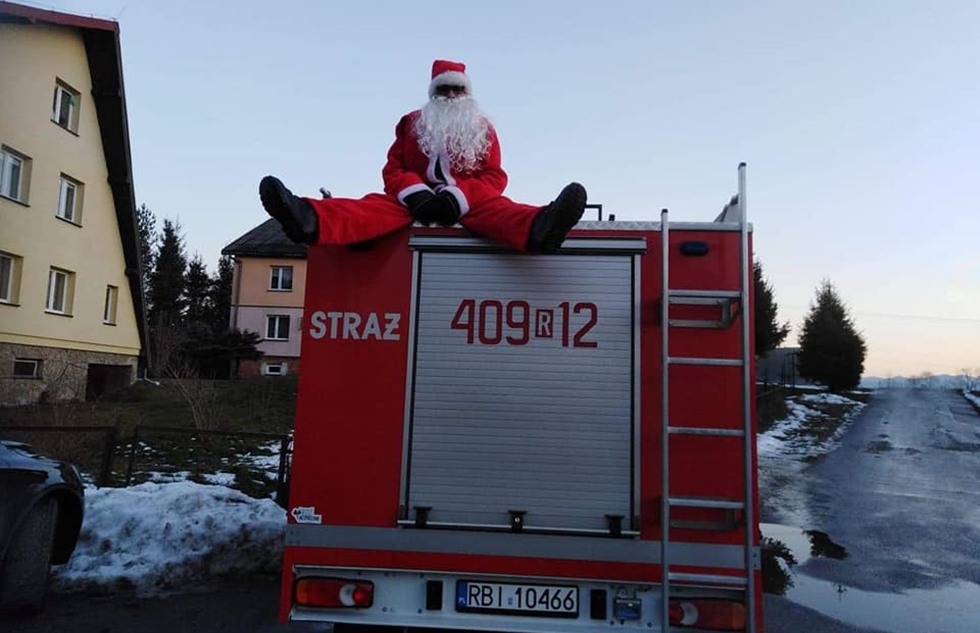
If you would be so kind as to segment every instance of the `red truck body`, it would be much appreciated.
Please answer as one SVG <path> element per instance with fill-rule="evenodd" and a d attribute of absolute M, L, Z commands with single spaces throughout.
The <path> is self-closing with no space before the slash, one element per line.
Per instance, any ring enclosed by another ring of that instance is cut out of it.
<path fill-rule="evenodd" d="M 668 224 L 668 258 L 663 258 L 663 223 L 582 222 L 557 255 L 512 253 L 459 229 L 414 228 L 376 240 L 367 251 L 336 247 L 310 247 L 280 619 L 330 621 L 342 628 L 356 625 L 522 631 L 664 630 L 664 620 L 680 629 L 762 630 L 754 416 L 751 362 L 735 366 L 752 334 L 741 322 L 753 314 L 739 259 L 751 262 L 750 233 L 738 223 Z M 669 356 L 663 348 L 664 260 L 670 267 L 669 287 L 693 290 L 669 309 Z M 664 509 L 664 461 L 669 479 L 669 516 Z M 719 365 L 690 359 L 726 359 Z M 668 383 L 667 411 L 660 394 Z"/>

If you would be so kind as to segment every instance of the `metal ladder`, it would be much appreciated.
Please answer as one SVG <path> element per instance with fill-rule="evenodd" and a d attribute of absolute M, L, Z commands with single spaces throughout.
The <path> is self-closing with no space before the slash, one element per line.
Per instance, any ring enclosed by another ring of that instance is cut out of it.
<path fill-rule="evenodd" d="M 738 194 L 717 219 L 728 222 L 731 215 L 737 216 L 740 233 L 740 289 L 736 291 L 684 290 L 671 289 L 669 282 L 669 226 L 667 209 L 661 212 L 662 270 L 661 333 L 662 337 L 661 354 L 662 405 L 661 450 L 662 479 L 661 504 L 662 623 L 664 632 L 669 630 L 669 603 L 671 582 L 695 582 L 720 583 L 744 587 L 747 633 L 757 632 L 755 601 L 757 590 L 754 571 L 754 530 L 755 520 L 752 503 L 753 461 L 753 442 L 751 408 L 750 362 L 753 354 L 750 346 L 749 289 L 751 271 L 748 250 L 748 223 L 746 217 L 746 165 L 742 162 L 738 168 Z M 670 572 L 669 541 L 672 507 L 717 509 L 732 513 L 742 510 L 745 528 L 743 576 L 738 577 Z M 743 500 L 671 496 L 669 484 L 669 443 L 671 435 L 716 436 L 742 437 L 744 480 Z M 741 368 L 742 388 L 742 429 L 698 428 L 671 426 L 669 422 L 669 368 L 674 365 L 729 366 Z M 669 327 L 729 327 L 734 317 L 741 317 L 741 359 L 672 357 L 669 353 Z M 723 316 L 718 322 L 669 319 L 669 309 L 670 305 L 719 305 Z M 732 316 L 731 307 L 737 301 L 737 313 Z"/>

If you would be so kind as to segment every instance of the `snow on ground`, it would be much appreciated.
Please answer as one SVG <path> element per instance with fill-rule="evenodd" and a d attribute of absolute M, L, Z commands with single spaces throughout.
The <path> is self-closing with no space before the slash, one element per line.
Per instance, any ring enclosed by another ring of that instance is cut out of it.
<path fill-rule="evenodd" d="M 972 402 L 976 406 L 980 407 L 980 396 L 979 394 L 964 390 L 963 393 L 966 398 Z"/>
<path fill-rule="evenodd" d="M 87 488 L 86 507 L 82 533 L 76 550 L 68 564 L 54 568 L 54 583 L 62 589 L 85 589 L 95 587 L 131 587 L 144 595 L 190 586 L 214 575 L 279 569 L 286 518 L 285 511 L 270 499 L 255 499 L 224 486 L 178 481 L 169 483 L 146 483 L 128 488 Z"/>
<path fill-rule="evenodd" d="M 195 475 L 188 471 L 168 472 L 150 472 L 150 482 L 126 488 L 99 488 L 91 484 L 86 486 L 84 522 L 76 549 L 68 564 L 52 568 L 55 587 L 68 591 L 101 588 L 131 587 L 140 595 L 165 593 L 173 589 L 185 589 L 216 575 L 279 570 L 286 520 L 286 512 L 271 499 L 256 499 L 228 487 L 235 482 L 235 474 L 222 471 Z M 278 440 L 236 457 L 235 463 L 248 465 L 275 481 L 278 475 L 281 446 Z M 190 482 L 192 476 L 207 483 Z"/>
<path fill-rule="evenodd" d="M 774 423 L 770 429 L 757 437 L 760 496 L 763 506 L 763 521 L 792 525 L 808 525 L 812 523 L 807 501 L 806 480 L 801 474 L 810 461 L 833 450 L 851 422 L 865 407 L 864 403 L 835 394 L 821 393 L 796 396 L 786 400 L 788 412 L 787 417 Z M 821 424 L 829 416 L 813 407 L 822 404 L 847 406 L 842 423 L 826 440 L 808 432 L 809 427 Z"/>

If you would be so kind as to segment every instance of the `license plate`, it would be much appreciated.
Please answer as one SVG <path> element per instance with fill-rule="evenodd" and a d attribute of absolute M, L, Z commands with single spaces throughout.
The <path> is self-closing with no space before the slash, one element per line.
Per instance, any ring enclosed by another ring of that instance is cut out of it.
<path fill-rule="evenodd" d="M 571 586 L 542 585 L 480 582 L 459 580 L 456 586 L 456 611 L 573 618 L 578 616 L 578 587 Z"/>

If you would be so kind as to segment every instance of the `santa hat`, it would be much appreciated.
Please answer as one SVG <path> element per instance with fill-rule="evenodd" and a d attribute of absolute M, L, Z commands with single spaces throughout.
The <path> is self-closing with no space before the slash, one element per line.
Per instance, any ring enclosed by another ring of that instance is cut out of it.
<path fill-rule="evenodd" d="M 472 95 L 472 86 L 469 78 L 465 73 L 465 64 L 447 60 L 434 60 L 432 67 L 431 81 L 428 88 L 428 94 L 430 98 L 434 96 L 438 87 L 447 85 L 460 86 L 464 88 L 467 95 Z"/>

